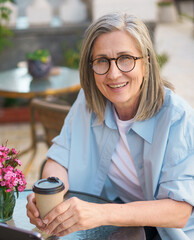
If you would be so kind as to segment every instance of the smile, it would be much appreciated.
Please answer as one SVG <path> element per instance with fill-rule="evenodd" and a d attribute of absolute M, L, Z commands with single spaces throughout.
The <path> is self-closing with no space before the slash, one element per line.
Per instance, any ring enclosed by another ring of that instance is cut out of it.
<path fill-rule="evenodd" d="M 121 88 L 127 85 L 128 83 L 127 81 L 126 83 L 120 84 L 108 85 L 110 88 L 115 88 L 113 89 L 117 88 Z"/>

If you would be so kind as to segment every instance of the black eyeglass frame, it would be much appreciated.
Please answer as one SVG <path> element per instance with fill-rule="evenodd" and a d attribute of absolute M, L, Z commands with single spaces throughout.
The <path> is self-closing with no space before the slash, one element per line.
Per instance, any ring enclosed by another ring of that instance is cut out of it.
<path fill-rule="evenodd" d="M 90 60 L 90 65 L 93 71 L 98 75 L 102 75 L 106 74 L 109 70 L 111 65 L 111 61 L 114 60 L 118 69 L 122 72 L 130 72 L 134 69 L 136 65 L 136 61 L 145 57 L 137 57 L 130 55 L 120 55 L 119 57 L 115 58 L 100 57 L 95 59 L 91 61 Z M 117 63 L 118 59 L 122 57 L 126 57 L 133 58 L 134 61 L 134 65 L 132 69 L 128 71 L 124 71 L 120 69 Z M 100 74 L 96 72 L 95 71 L 93 68 L 93 62 L 99 59 L 106 59 L 108 61 L 109 65 L 108 70 L 104 73 Z"/>

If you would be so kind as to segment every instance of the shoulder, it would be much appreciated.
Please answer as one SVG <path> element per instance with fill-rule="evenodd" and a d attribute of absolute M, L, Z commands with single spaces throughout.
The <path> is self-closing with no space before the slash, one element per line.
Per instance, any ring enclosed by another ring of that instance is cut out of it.
<path fill-rule="evenodd" d="M 76 100 L 72 106 L 68 115 L 66 118 L 65 122 L 67 123 L 65 124 L 69 126 L 67 127 L 74 126 L 74 128 L 77 124 L 77 126 L 86 125 L 90 126 L 91 125 L 91 121 L 94 117 L 95 119 L 94 113 L 88 109 L 86 101 L 85 96 L 83 89 L 81 89 Z"/>
<path fill-rule="evenodd" d="M 82 88 L 78 94 L 77 98 L 72 106 L 70 111 L 68 115 L 68 119 L 70 119 L 81 112 L 83 113 L 88 112 L 88 108 L 87 110 L 85 95 L 83 90 Z"/>
<path fill-rule="evenodd" d="M 161 118 L 162 115 L 164 115 L 168 118 L 171 123 L 172 124 L 178 121 L 182 120 L 194 122 L 194 110 L 186 101 L 171 90 L 167 88 L 164 89 L 165 93 L 165 98 L 164 103 L 161 109 L 158 114 Z"/>
<path fill-rule="evenodd" d="M 173 148 L 177 153 L 184 150 L 185 153 L 189 151 L 193 151 L 194 149 L 194 111 L 192 107 L 184 100 L 172 91 L 169 89 L 165 89 L 165 98 L 164 105 L 156 116 L 158 129 L 160 131 L 162 131 L 168 135 L 168 145 L 170 146 L 171 152 Z M 177 148 L 174 147 L 177 146 Z"/>

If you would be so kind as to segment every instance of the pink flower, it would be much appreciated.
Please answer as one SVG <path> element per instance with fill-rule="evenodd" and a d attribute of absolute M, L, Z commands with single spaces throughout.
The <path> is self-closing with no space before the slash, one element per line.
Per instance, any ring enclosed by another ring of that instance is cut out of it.
<path fill-rule="evenodd" d="M 22 164 L 20 160 L 19 159 L 15 159 L 15 163 L 16 161 L 20 167 Z"/>
<path fill-rule="evenodd" d="M 11 150 L 13 154 L 17 155 L 18 153 L 13 147 Z"/>
<path fill-rule="evenodd" d="M 19 186 L 18 189 L 19 192 L 22 192 L 25 188 L 25 186 Z"/>
<path fill-rule="evenodd" d="M 21 170 L 15 168 L 19 165 L 20 167 L 22 163 L 21 162 L 17 157 L 18 152 L 14 149 L 15 148 L 10 149 L 5 146 L 1 146 L 0 144 L 0 188 L 3 188 L 5 192 L 9 192 L 15 189 L 18 193 L 18 191 L 21 192 L 26 188 L 26 185 L 27 183 L 24 176 Z"/>
<path fill-rule="evenodd" d="M 6 182 L 5 184 L 5 181 L 1 181 L 0 185 L 3 186 L 5 186 Z"/>

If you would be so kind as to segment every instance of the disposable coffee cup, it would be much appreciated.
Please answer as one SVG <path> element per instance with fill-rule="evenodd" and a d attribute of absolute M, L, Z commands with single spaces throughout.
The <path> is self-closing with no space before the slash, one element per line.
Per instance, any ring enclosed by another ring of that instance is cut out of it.
<path fill-rule="evenodd" d="M 65 187 L 62 181 L 56 177 L 50 177 L 46 179 L 41 179 L 36 182 L 34 184 L 32 189 L 35 194 L 36 204 L 38 209 L 40 213 L 40 218 L 42 219 L 54 208 L 62 202 L 63 202 L 64 198 L 64 191 Z"/>

